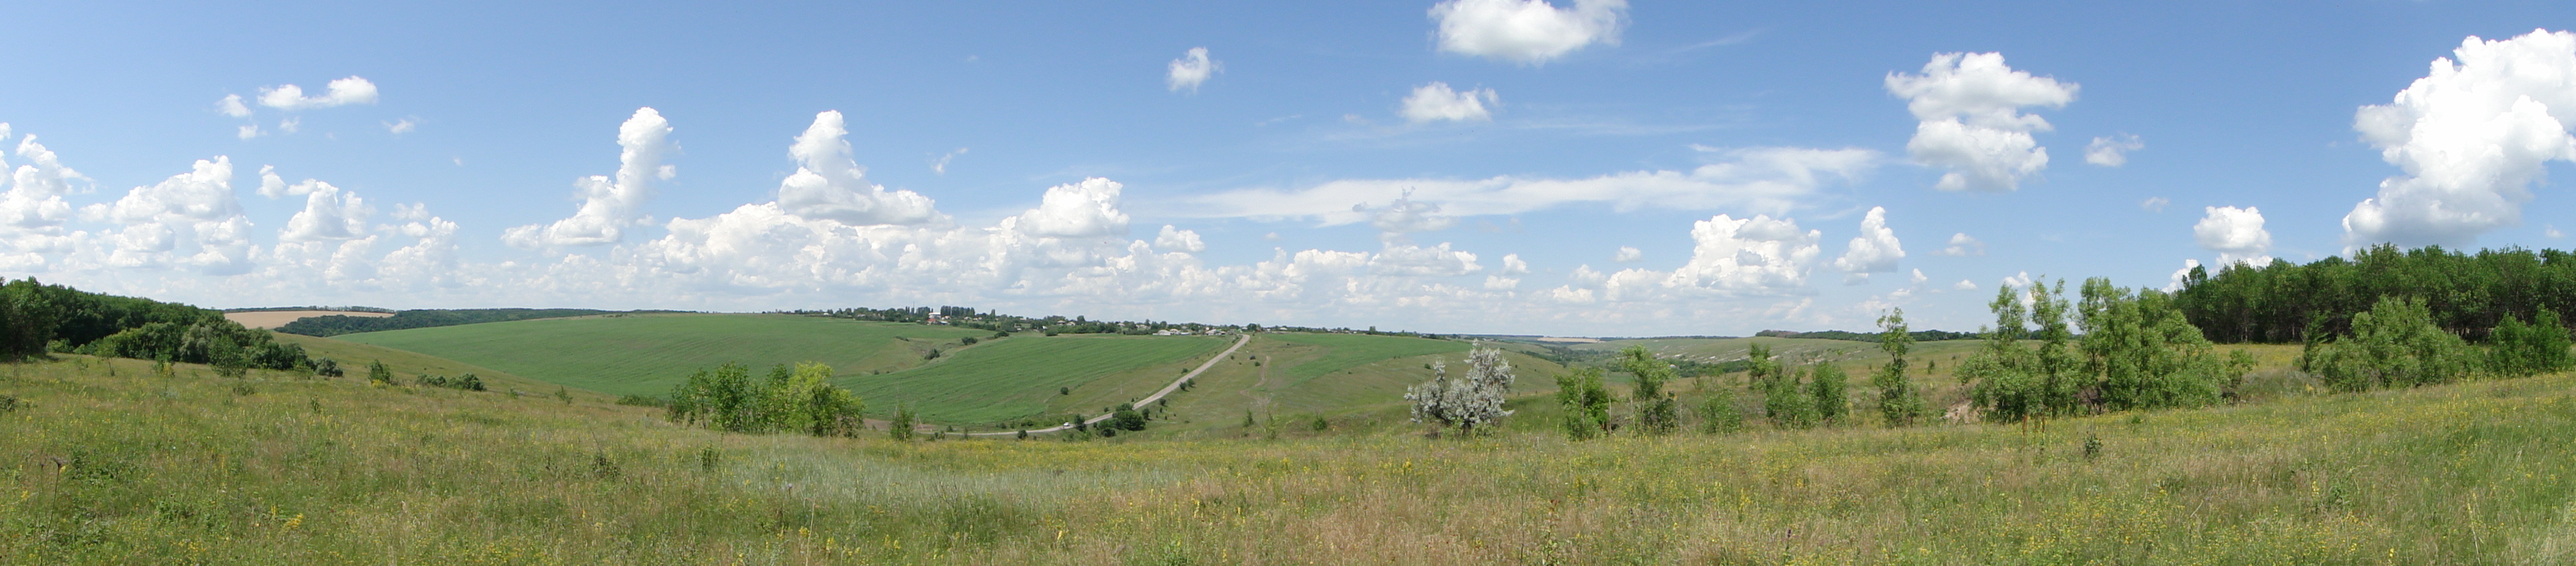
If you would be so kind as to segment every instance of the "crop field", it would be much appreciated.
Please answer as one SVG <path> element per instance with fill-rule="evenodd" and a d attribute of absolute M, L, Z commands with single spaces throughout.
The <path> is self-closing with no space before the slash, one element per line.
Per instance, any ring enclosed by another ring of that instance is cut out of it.
<path fill-rule="evenodd" d="M 1278 421 L 1282 427 L 1310 427 L 1314 419 L 1323 418 L 1339 430 L 1362 431 L 1402 425 L 1408 418 L 1402 396 L 1406 388 L 1431 379 L 1430 363 L 1446 362 L 1452 372 L 1463 372 L 1467 344 L 1407 337 L 1342 334 L 1263 333 L 1230 359 L 1221 362 L 1197 379 L 1194 389 L 1171 397 L 1172 422 L 1145 433 L 1153 438 L 1241 437 L 1248 432 L 1238 425 L 1248 412 L 1261 422 Z M 1563 369 L 1554 363 L 1518 352 L 1506 354 L 1516 373 L 1515 392 L 1541 394 L 1554 390 L 1553 377 Z"/>
<path fill-rule="evenodd" d="M 551 394 L 563 387 L 500 371 L 414 352 L 334 339 L 281 333 L 273 333 L 275 340 L 304 347 L 309 356 L 335 360 L 348 377 L 363 376 L 371 362 L 384 362 L 400 383 L 414 383 L 424 376 L 457 377 L 467 374 L 475 374 L 495 391 L 521 390 L 530 393 Z"/>
<path fill-rule="evenodd" d="M 928 422 L 947 424 L 986 424 L 1076 412 L 1096 415 L 1102 407 L 1120 404 L 1152 393 L 1232 342 L 1232 337 L 1186 336 L 1179 337 L 1092 335 L 1037 336 L 1024 334 L 985 342 L 911 370 L 856 376 L 846 371 L 832 383 L 851 389 L 869 403 L 870 414 L 891 414 L 898 404 L 909 403 Z"/>
<path fill-rule="evenodd" d="M 0 424 L 0 532 L 0 554 L 25 563 L 450 564 L 1544 564 L 1589 563 L 1792 564 L 2563 564 L 2576 559 L 2576 378 L 2559 375 L 2358 394 L 2286 395 L 2260 404 L 2050 420 L 2043 425 L 1938 425 L 1896 430 L 1856 427 L 1568 442 L 1539 424 L 1481 439 L 1427 439 L 1410 432 L 1307 432 L 1225 439 L 987 440 L 925 442 L 720 433 L 671 425 L 647 409 L 557 398 L 376 385 L 263 371 L 235 380 L 186 364 L 165 377 L 143 361 L 63 356 L 58 361 L 0 365 Z"/>
<path fill-rule="evenodd" d="M 930 350 L 955 350 L 960 338 L 990 335 L 985 331 L 944 326 L 867 322 L 787 315 L 654 314 L 529 320 L 340 335 L 336 339 L 421 353 L 493 369 L 536 380 L 615 395 L 664 396 L 690 373 L 730 362 L 747 364 L 759 372 L 773 365 L 813 361 L 829 364 L 845 375 L 906 369 L 922 364 Z"/>

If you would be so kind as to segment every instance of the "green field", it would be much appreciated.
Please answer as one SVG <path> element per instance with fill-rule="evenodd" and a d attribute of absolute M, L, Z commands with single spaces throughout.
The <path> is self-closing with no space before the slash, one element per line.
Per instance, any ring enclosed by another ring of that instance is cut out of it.
<path fill-rule="evenodd" d="M 1094 335 L 1037 336 L 1023 335 L 986 342 L 914 369 L 875 375 L 852 375 L 846 372 L 833 383 L 849 388 L 870 404 L 870 414 L 890 414 L 899 403 L 910 403 L 928 422 L 948 424 L 985 424 L 1077 412 L 1096 415 L 1101 407 L 1123 403 L 1150 394 L 1234 341 L 1231 337 L 1186 336 L 1182 337 Z"/>
<path fill-rule="evenodd" d="M 844 374 L 900 370 L 920 365 L 930 349 L 955 350 L 961 337 L 990 336 L 988 331 L 942 326 L 854 321 L 789 315 L 716 314 L 671 314 L 663 315 L 624 315 L 503 322 L 340 335 L 336 339 L 421 353 L 496 370 L 536 380 L 617 395 L 664 396 L 689 373 L 734 361 L 762 370 L 773 365 L 813 361 L 827 364 Z"/>
<path fill-rule="evenodd" d="M 1280 342 L 1321 347 L 1326 353 L 1286 366 L 1285 371 L 1290 386 L 1327 374 L 1386 359 L 1467 351 L 1470 345 L 1462 342 L 1406 337 L 1359 334 L 1275 333 L 1265 336 Z"/>

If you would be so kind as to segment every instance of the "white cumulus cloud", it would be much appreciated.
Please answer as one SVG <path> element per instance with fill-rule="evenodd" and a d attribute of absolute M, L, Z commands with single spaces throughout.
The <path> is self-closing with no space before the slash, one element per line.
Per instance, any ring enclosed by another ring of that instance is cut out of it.
<path fill-rule="evenodd" d="M 2257 267 L 2269 264 L 2271 259 L 2268 253 L 2272 238 L 2264 227 L 2265 220 L 2257 207 L 2205 207 L 2206 215 L 2193 228 L 2196 241 L 2205 249 L 2219 252 L 2218 266 L 2232 266 L 2240 262 L 2248 262 Z"/>
<path fill-rule="evenodd" d="M 375 212 L 361 198 L 322 181 L 309 179 L 288 189 L 288 193 L 307 196 L 306 207 L 292 216 L 279 235 L 279 241 L 296 242 L 357 239 L 367 234 L 366 220 Z"/>
<path fill-rule="evenodd" d="M 252 115 L 252 111 L 245 103 L 243 98 L 237 94 L 228 94 L 216 103 L 217 110 L 224 115 L 237 118 L 245 118 Z"/>
<path fill-rule="evenodd" d="M 1043 195 L 1040 206 L 1003 221 L 1003 228 L 1043 237 L 1066 238 L 1089 238 L 1122 237 L 1128 232 L 1129 217 L 1118 207 L 1123 184 L 1107 179 L 1094 177 L 1079 182 L 1050 187 Z"/>
<path fill-rule="evenodd" d="M 197 160 L 189 173 L 178 174 L 152 186 L 137 186 L 112 204 L 94 204 L 85 208 L 85 214 L 122 225 L 111 237 L 113 249 L 106 260 L 112 265 L 124 267 L 193 267 L 213 276 L 241 274 L 252 268 L 251 222 L 244 215 L 230 183 L 234 171 L 227 157 L 219 156 L 212 160 Z"/>
<path fill-rule="evenodd" d="M 1436 81 L 1416 88 L 1403 101 L 1401 115 L 1412 123 L 1424 123 L 1438 121 L 1488 121 L 1491 117 L 1487 104 L 1499 104 L 1498 96 L 1491 88 L 1454 91 L 1447 83 Z"/>
<path fill-rule="evenodd" d="M 1892 272 L 1896 270 L 1898 261 L 1905 256 L 1901 243 L 1886 223 L 1884 207 L 1873 207 L 1865 216 L 1859 227 L 1859 235 L 1850 240 L 1846 253 L 1834 261 L 1835 267 L 1852 275 L 1854 281 L 1865 281 L 1870 273 Z"/>
<path fill-rule="evenodd" d="M 1985 255 L 1986 244 L 1975 238 L 1962 233 L 1955 233 L 1948 241 L 1949 247 L 1933 252 L 1933 255 L 1959 257 Z"/>
<path fill-rule="evenodd" d="M 258 101 L 263 106 L 285 110 L 296 110 L 334 107 L 355 104 L 375 104 L 379 96 L 377 86 L 362 77 L 351 76 L 328 82 L 324 93 L 307 97 L 298 85 L 288 84 L 262 88 Z M 241 116 L 248 114 L 231 114 L 231 107 L 224 107 L 228 115 Z M 227 97 L 227 102 L 238 102 L 234 98 Z"/>
<path fill-rule="evenodd" d="M 2095 137 L 2086 148 L 2085 157 L 2086 163 L 2108 167 L 2119 167 L 2125 164 L 2127 153 L 2143 149 L 2145 145 L 2137 135 L 2124 134 L 2118 137 Z"/>
<path fill-rule="evenodd" d="M 1172 225 L 1165 225 L 1158 234 L 1154 243 L 1155 248 L 1167 251 L 1176 251 L 1194 253 L 1203 251 L 1207 248 L 1199 235 L 1192 230 L 1178 229 Z"/>
<path fill-rule="evenodd" d="M 2016 190 L 2021 179 L 2045 169 L 2048 159 L 2045 149 L 2038 147 L 2031 133 L 2053 129 L 2042 117 L 2021 113 L 2022 107 L 2062 107 L 2073 100 L 2079 86 L 2009 68 L 2000 53 L 1942 53 L 1934 55 L 1919 74 L 1891 73 L 1885 79 L 1886 90 L 1908 100 L 1908 109 L 1919 121 L 1917 132 L 1908 144 L 1909 154 L 1919 163 L 1948 169 L 1936 186 L 1942 190 L 1968 190 L 2006 192 Z"/>
<path fill-rule="evenodd" d="M 1612 261 L 1618 263 L 1631 263 L 1643 260 L 1642 251 L 1637 248 L 1629 246 L 1620 246 L 1613 255 Z"/>
<path fill-rule="evenodd" d="M 2433 245 L 2466 246 L 2481 233 L 2521 222 L 2521 205 L 2531 199 L 2527 186 L 2544 176 L 2547 161 L 2576 159 L 2576 140 L 2567 133 L 2576 120 L 2576 33 L 2537 31 L 2500 42 L 2467 37 L 2451 58 L 2434 59 L 2428 74 L 2397 94 L 2390 104 L 2366 106 L 2356 112 L 2354 128 L 2403 174 L 2383 179 L 2375 196 L 2359 202 L 2343 220 L 2346 244 L 2392 243 L 2407 246 Z"/>
<path fill-rule="evenodd" d="M 1707 289 L 1726 294 L 1758 294 L 1779 293 L 1803 287 L 1819 253 L 1820 231 L 1801 229 L 1792 219 L 1774 219 L 1764 214 L 1741 220 L 1721 214 L 1707 220 L 1695 222 L 1691 234 L 1695 243 L 1692 259 L 1672 274 L 1672 286 Z"/>
<path fill-rule="evenodd" d="M 668 141 L 672 126 L 655 110 L 648 107 L 639 109 L 620 126 L 617 142 L 621 147 L 620 166 L 614 176 L 588 176 L 575 181 L 575 195 L 582 203 L 573 216 L 548 224 L 520 226 L 506 230 L 502 239 L 512 246 L 529 249 L 610 244 L 623 240 L 624 230 L 639 221 L 642 204 L 653 196 L 652 181 L 667 179 L 670 170 L 661 165 L 662 155 L 672 149 Z"/>
<path fill-rule="evenodd" d="M 1207 47 L 1195 47 L 1188 50 L 1182 58 L 1171 61 L 1168 66 L 1167 85 L 1170 90 L 1176 92 L 1187 89 L 1195 93 L 1201 85 L 1222 68 L 1221 62 L 1211 59 Z"/>
<path fill-rule="evenodd" d="M 887 191 L 884 187 L 866 181 L 864 168 L 856 163 L 849 143 L 843 115 L 837 111 L 825 111 L 818 114 L 807 130 L 796 138 L 788 153 L 798 163 L 799 169 L 783 181 L 778 191 L 778 204 L 790 213 L 809 218 L 825 218 L 852 225 L 895 224 L 899 225 L 918 224 L 945 220 L 936 210 L 932 199 L 908 190 Z"/>
<path fill-rule="evenodd" d="M 1574 0 L 1569 8 L 1558 8 L 1543 0 L 1447 0 L 1432 7 L 1428 15 L 1437 22 L 1440 50 L 1534 66 L 1594 43 L 1617 45 L 1627 6 L 1625 0 Z"/>

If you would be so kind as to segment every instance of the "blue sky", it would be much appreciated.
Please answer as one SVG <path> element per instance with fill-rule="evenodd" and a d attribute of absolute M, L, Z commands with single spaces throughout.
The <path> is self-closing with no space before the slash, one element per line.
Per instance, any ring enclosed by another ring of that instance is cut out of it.
<path fill-rule="evenodd" d="M 2546 173 L 2566 174 L 2576 95 L 2576 49 L 2562 33 L 2576 6 L 2533 2 L 1873 4 L 1465 0 L 1162 5 L 777 3 L 756 7 L 686 5 L 49 3 L 12 6 L 0 161 L 18 170 L 0 207 L 0 273 L 216 306 L 358 304 L 394 307 L 562 306 L 728 310 L 955 304 L 1032 314 L 1573 335 L 1746 334 L 1759 329 L 1862 329 L 1883 308 L 1904 307 L 1920 327 L 1974 329 L 1995 287 L 2028 274 L 2162 288 L 2186 260 L 2314 260 L 2362 243 L 2564 247 L 2555 230 L 2576 224 Z M 1209 71 L 1193 82 L 1191 50 L 1204 48 Z M 2456 73 L 2427 78 L 2436 58 L 2455 58 Z M 2099 137 L 2123 159 L 2086 159 Z"/>

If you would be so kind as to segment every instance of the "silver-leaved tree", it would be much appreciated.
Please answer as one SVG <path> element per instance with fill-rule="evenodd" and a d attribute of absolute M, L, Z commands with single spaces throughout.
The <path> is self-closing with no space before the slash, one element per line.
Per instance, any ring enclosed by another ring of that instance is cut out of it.
<path fill-rule="evenodd" d="M 1445 364 L 1434 364 L 1434 376 L 1430 381 L 1408 388 L 1405 399 L 1413 405 L 1412 418 L 1414 422 L 1435 424 L 1444 428 L 1458 428 L 1460 435 L 1473 435 L 1481 429 L 1489 428 L 1513 413 L 1503 408 L 1504 398 L 1515 378 L 1501 351 L 1495 348 L 1477 347 L 1470 350 L 1466 375 L 1455 379 L 1448 376 Z"/>

